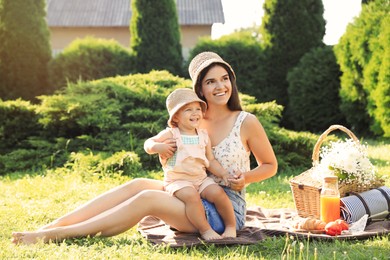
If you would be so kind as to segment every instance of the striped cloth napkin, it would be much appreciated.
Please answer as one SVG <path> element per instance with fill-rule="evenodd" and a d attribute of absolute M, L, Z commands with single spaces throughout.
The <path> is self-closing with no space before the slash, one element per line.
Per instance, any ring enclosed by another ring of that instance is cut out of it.
<path fill-rule="evenodd" d="M 390 187 L 383 186 L 378 188 L 341 198 L 341 207 L 340 209 L 342 218 L 349 223 L 353 223 L 360 219 L 367 213 L 369 217 L 369 221 L 379 220 L 383 220 L 390 217 Z"/>

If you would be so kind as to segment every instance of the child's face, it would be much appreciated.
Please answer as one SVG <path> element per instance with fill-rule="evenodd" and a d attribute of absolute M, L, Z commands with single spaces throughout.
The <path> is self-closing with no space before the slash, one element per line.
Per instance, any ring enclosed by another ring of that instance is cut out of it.
<path fill-rule="evenodd" d="M 194 130 L 200 126 L 200 123 L 203 117 L 203 113 L 199 102 L 192 102 L 182 107 L 175 115 L 173 119 L 173 121 L 177 123 L 179 129 L 184 130 Z"/>

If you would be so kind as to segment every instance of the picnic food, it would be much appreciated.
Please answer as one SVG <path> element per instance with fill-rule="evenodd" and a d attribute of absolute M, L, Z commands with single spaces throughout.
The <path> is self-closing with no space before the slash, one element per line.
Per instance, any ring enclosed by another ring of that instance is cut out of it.
<path fill-rule="evenodd" d="M 327 223 L 325 227 L 325 231 L 327 235 L 336 236 L 336 235 L 340 235 L 343 230 L 347 230 L 349 229 L 349 225 L 343 220 L 339 219 L 338 220 Z"/>
<path fill-rule="evenodd" d="M 302 218 L 298 220 L 298 221 L 294 223 L 293 228 L 297 229 L 301 229 L 309 231 L 320 230 L 324 230 L 326 223 L 322 221 L 311 217 L 306 217 L 308 218 Z"/>

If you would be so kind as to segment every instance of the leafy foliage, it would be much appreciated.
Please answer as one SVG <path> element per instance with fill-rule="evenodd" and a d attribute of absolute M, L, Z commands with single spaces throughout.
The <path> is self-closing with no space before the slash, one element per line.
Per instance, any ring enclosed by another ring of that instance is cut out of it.
<path fill-rule="evenodd" d="M 344 124 L 342 112 L 339 110 L 340 100 L 338 95 L 340 87 L 340 83 L 339 78 L 341 75 L 340 69 L 337 63 L 331 46 L 313 48 L 302 57 L 298 65 L 289 72 L 287 79 L 289 83 L 288 93 L 289 97 L 289 114 L 288 116 L 294 125 L 294 129 L 302 131 L 320 132 L 323 131 L 333 124 Z"/>
<path fill-rule="evenodd" d="M 389 94 L 390 90 L 389 67 L 389 54 L 390 44 L 389 37 L 390 33 L 388 28 L 389 20 L 388 16 L 390 9 L 390 5 L 388 1 L 384 0 L 379 0 L 363 5 L 360 16 L 353 21 L 347 28 L 346 32 L 341 38 L 339 44 L 335 46 L 335 53 L 342 72 L 340 96 L 341 96 L 341 110 L 345 114 L 347 121 L 355 132 L 366 135 L 370 133 L 378 135 L 385 133 L 386 136 L 390 136 L 389 127 Z"/>
<path fill-rule="evenodd" d="M 48 81 L 48 64 L 51 58 L 51 48 L 49 42 L 49 30 L 46 23 L 45 0 L 26 1 L 20 0 L 2 0 L 0 3 L 0 84 L 0 97 L 4 100 L 20 98 L 34 101 L 36 95 L 51 93 Z"/>
<path fill-rule="evenodd" d="M 20 99 L 15 100 L 0 101 L 0 149 L 4 151 L 13 149 L 16 147 L 28 137 L 37 135 L 41 129 L 41 128 L 38 122 L 40 116 L 35 112 L 36 106 L 31 104 L 29 101 L 24 101 Z"/>
<path fill-rule="evenodd" d="M 117 42 L 113 40 L 100 39 L 91 37 L 87 37 L 83 39 L 76 39 L 50 62 L 50 76 L 51 84 L 58 89 L 64 86 L 69 82 L 74 83 L 80 80 L 84 80 L 84 81 L 120 75 L 127 75 L 133 71 L 133 58 L 131 55 L 129 50 L 123 47 Z"/>
<path fill-rule="evenodd" d="M 16 171 L 51 168 L 75 164 L 74 155 L 86 160 L 85 164 L 95 171 L 108 173 L 115 171 L 133 175 L 137 173 L 138 162 L 145 169 L 162 170 L 157 156 L 150 156 L 143 151 L 143 144 L 146 139 L 165 128 L 168 117 L 165 105 L 166 98 L 173 89 L 181 87 L 190 87 L 191 81 L 174 76 L 166 71 L 153 71 L 148 74 L 137 74 L 69 84 L 66 88 L 53 95 L 40 96 L 41 104 L 32 106 L 27 102 L 4 102 L 0 107 L 4 112 L 0 117 L 5 127 L 0 129 L 0 143 L 4 144 L 0 152 L 1 161 L 5 162 L 0 168 L 0 174 Z M 283 107 L 273 102 L 258 104 L 253 96 L 240 94 L 244 108 L 258 117 L 269 134 L 271 142 L 274 146 L 281 165 L 288 167 L 293 163 L 297 165 L 308 165 L 309 159 L 303 151 L 311 151 L 312 142 L 306 142 L 306 134 L 297 134 L 296 140 L 301 143 L 296 143 L 277 129 Z M 19 132 L 11 131 L 9 127 L 17 122 L 26 122 L 25 125 L 17 125 Z M 131 160 L 130 166 L 122 165 L 125 160 Z M 132 154 L 129 158 L 127 152 L 136 153 L 138 160 Z M 14 103 L 15 109 L 5 109 Z M 6 119 L 15 117 L 15 122 Z M 20 115 L 12 111 L 21 111 Z M 28 125 L 28 131 L 23 131 Z M 289 159 L 294 156 L 294 160 Z M 8 143 L 5 138 L 9 139 Z"/>
<path fill-rule="evenodd" d="M 146 73 L 152 70 L 167 70 L 176 75 L 182 75 L 182 52 L 180 40 L 180 31 L 176 6 L 176 1 L 172 0 L 164 0 L 156 1 L 152 4 L 147 0 L 132 0 L 132 15 L 130 25 L 131 38 L 130 46 L 136 59 L 136 68 L 137 72 Z"/>
<path fill-rule="evenodd" d="M 262 96 L 258 96 L 258 100 L 262 102 L 276 100 L 277 103 L 286 107 L 286 114 L 288 110 L 288 86 L 287 77 L 288 71 L 297 65 L 302 56 L 312 48 L 323 45 L 322 40 L 325 33 L 325 21 L 323 17 L 324 8 L 321 0 L 312 1 L 300 0 L 289 0 L 285 1 L 277 0 L 266 0 L 263 7 L 264 13 L 260 30 L 264 46 L 266 57 L 266 61 L 264 65 L 266 69 L 266 82 L 262 87 Z M 289 121 L 287 117 L 283 119 L 284 124 Z"/>
<path fill-rule="evenodd" d="M 368 114 L 375 120 L 371 128 L 373 132 L 378 133 L 383 132 L 383 136 L 390 137 L 390 61 L 390 16 L 388 15 L 383 18 L 380 27 L 380 33 L 378 37 L 372 39 L 370 45 L 372 49 L 372 56 L 365 69 L 364 74 L 364 87 L 369 92 L 368 99 Z M 386 14 L 390 14 L 388 10 Z"/>
<path fill-rule="evenodd" d="M 122 151 L 111 154 L 103 153 L 95 154 L 87 151 L 85 152 L 70 153 L 70 158 L 65 166 L 73 171 L 87 171 L 93 174 L 110 175 L 108 174 L 117 175 L 115 174 L 131 175 L 141 170 L 141 166 L 139 158 L 136 153 L 130 152 Z"/>

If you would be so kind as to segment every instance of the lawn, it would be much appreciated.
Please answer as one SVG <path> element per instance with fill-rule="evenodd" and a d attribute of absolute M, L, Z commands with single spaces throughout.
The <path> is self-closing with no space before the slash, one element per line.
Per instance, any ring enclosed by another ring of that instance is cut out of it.
<path fill-rule="evenodd" d="M 12 231 L 34 230 L 67 212 L 97 195 L 130 179 L 128 176 L 105 176 L 82 172 L 71 172 L 63 168 L 59 170 L 50 170 L 40 173 L 23 173 L 8 175 L 0 177 L 0 259 L 154 259 L 291 259 L 390 259 L 390 235 L 359 241 L 343 241 L 323 242 L 292 239 L 291 237 L 272 237 L 251 246 L 240 246 L 218 247 L 212 245 L 189 248 L 173 249 L 166 246 L 156 246 L 149 243 L 139 235 L 135 228 L 115 237 L 107 238 L 99 237 L 67 240 L 61 243 L 39 244 L 30 246 L 20 245 L 16 246 L 10 242 Z M 279 172 L 277 176 L 261 183 L 251 184 L 247 190 L 248 206 L 259 205 L 266 208 L 293 208 L 294 205 L 289 185 L 289 179 L 295 174 L 299 174 L 302 170 L 296 169 L 288 172 Z M 380 174 L 386 176 L 386 186 L 390 186 L 390 141 L 369 141 L 369 155 L 373 163 L 378 167 Z M 156 173 L 147 173 L 148 176 L 156 177 Z"/>

